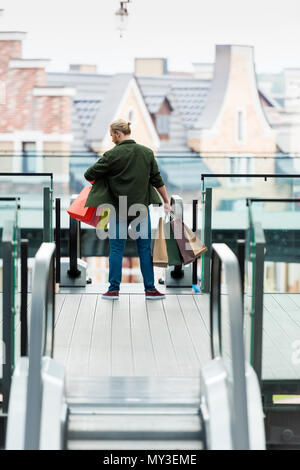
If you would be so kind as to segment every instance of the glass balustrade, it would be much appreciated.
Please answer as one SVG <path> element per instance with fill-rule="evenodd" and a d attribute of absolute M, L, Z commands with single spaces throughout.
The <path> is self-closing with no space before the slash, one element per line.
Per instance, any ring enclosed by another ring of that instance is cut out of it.
<path fill-rule="evenodd" d="M 219 242 L 221 236 L 221 241 L 226 242 L 236 253 L 237 245 L 237 239 L 242 238 L 248 226 L 248 215 L 246 201 L 247 198 L 255 197 L 260 199 L 273 198 L 291 198 L 298 199 L 300 192 L 300 175 L 290 174 L 273 174 L 269 173 L 261 174 L 249 174 L 245 175 L 235 174 L 225 174 L 202 174 L 202 204 L 203 208 L 202 227 L 202 234 L 204 241 L 211 239 L 212 242 Z M 205 283 L 205 279 L 209 279 L 209 253 L 203 257 L 202 272 L 202 292 L 208 292 L 209 288 Z M 267 202 L 258 201 L 256 211 L 264 211 Z"/>
<path fill-rule="evenodd" d="M 169 196 L 176 194 L 182 197 L 184 205 L 184 221 L 192 227 L 192 200 L 199 199 L 198 212 L 199 229 L 204 212 L 206 188 L 212 188 L 212 231 L 221 231 L 220 238 L 213 238 L 212 241 L 227 243 L 233 249 L 232 239 L 234 230 L 244 231 L 247 227 L 247 211 L 244 198 L 253 196 L 270 197 L 298 197 L 300 193 L 300 178 L 295 174 L 300 160 L 288 155 L 256 155 L 200 154 L 190 151 L 161 151 L 157 157 L 158 165 Z M 33 257 L 43 238 L 41 232 L 44 226 L 43 199 L 43 188 L 49 188 L 49 206 L 53 206 L 54 198 L 61 198 L 61 227 L 63 231 L 63 248 L 64 256 L 67 252 L 66 242 L 67 238 L 66 230 L 69 226 L 69 217 L 67 211 L 71 196 L 80 192 L 83 187 L 89 184 L 84 178 L 85 170 L 99 159 L 99 155 L 92 152 L 73 152 L 67 151 L 55 152 L 51 150 L 51 146 L 47 144 L 49 148 L 46 153 L 40 153 L 29 146 L 22 154 L 0 155 L 1 170 L 8 173 L 0 173 L 0 195 L 17 194 L 21 196 L 22 206 L 19 223 L 21 228 L 26 228 L 26 237 L 31 239 L 31 246 L 35 249 L 30 253 Z M 94 235 L 94 228 L 83 223 L 82 254 L 89 257 L 104 252 L 98 247 L 103 245 Z M 153 232 L 156 228 L 163 208 L 150 207 Z M 51 209 L 48 231 L 53 241 L 54 216 Z M 134 251 L 128 243 L 128 256 L 133 255 Z M 275 174 L 273 178 L 269 177 L 265 178 L 264 174 Z M 201 237 L 204 238 L 204 224 Z M 241 232 L 236 237 L 241 238 Z"/>
<path fill-rule="evenodd" d="M 257 344 L 253 340 L 252 349 L 252 354 L 262 355 L 262 380 L 297 381 L 300 377 L 300 362 L 299 358 L 300 342 L 300 251 L 299 236 L 300 232 L 299 203 L 298 199 L 292 198 L 252 198 L 248 200 L 249 214 L 249 234 L 250 238 L 248 264 L 251 268 L 248 278 L 251 308 L 248 301 L 248 312 L 251 312 L 252 320 L 252 336 L 258 327 L 257 322 L 262 322 L 262 352 L 257 352 Z M 261 227 L 265 241 L 264 262 L 262 266 L 257 251 L 259 237 L 254 229 L 255 225 Z M 263 294 L 263 308 L 261 314 L 259 305 L 255 305 L 255 298 Z M 260 263 L 260 280 L 255 279 L 255 273 L 258 269 L 256 263 Z"/>
<path fill-rule="evenodd" d="M 53 185 L 53 178 L 51 174 L 32 174 L 4 173 L 0 172 L 0 196 L 3 197 L 17 194 L 21 199 L 21 205 L 22 209 L 20 213 L 20 218 L 19 222 L 20 228 L 42 229 L 44 225 L 44 214 L 43 210 L 44 200 L 44 188 L 48 188 L 49 191 L 50 205 L 52 201 Z M 53 224 L 51 220 L 49 224 Z"/>
<path fill-rule="evenodd" d="M 218 175 L 216 174 L 212 176 L 208 175 L 202 175 L 202 190 L 205 195 L 206 188 L 212 188 L 212 229 L 236 230 L 240 229 L 245 230 L 248 226 L 248 214 L 245 199 L 253 197 L 260 198 L 299 198 L 300 202 L 300 175 L 285 175 L 275 174 L 270 176 L 257 174 L 253 175 L 242 176 L 234 174 L 230 175 Z M 262 210 L 267 203 L 261 202 L 257 204 L 256 211 Z"/>

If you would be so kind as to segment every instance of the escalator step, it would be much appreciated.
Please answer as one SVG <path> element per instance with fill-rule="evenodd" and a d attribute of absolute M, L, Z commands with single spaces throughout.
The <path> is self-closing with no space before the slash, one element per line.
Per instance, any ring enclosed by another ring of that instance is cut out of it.
<path fill-rule="evenodd" d="M 105 414 L 101 413 L 93 414 L 77 414 L 75 415 L 71 413 L 69 417 L 68 430 L 68 449 L 83 448 L 97 449 L 104 448 L 108 449 L 115 448 L 129 448 L 133 449 L 138 448 L 152 449 L 164 445 L 166 449 L 186 449 L 193 448 L 198 449 L 202 447 L 201 439 L 203 439 L 200 419 L 197 413 L 187 414 L 134 414 Z"/>
<path fill-rule="evenodd" d="M 160 440 L 137 441 L 123 440 L 109 440 L 99 441 L 77 440 L 70 440 L 68 443 L 68 450 L 204 450 L 203 442 L 197 441 L 167 440 L 168 441 Z"/>

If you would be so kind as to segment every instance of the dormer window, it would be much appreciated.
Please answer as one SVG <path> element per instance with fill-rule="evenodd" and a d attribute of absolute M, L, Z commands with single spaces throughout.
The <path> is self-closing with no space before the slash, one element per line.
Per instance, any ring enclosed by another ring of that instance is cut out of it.
<path fill-rule="evenodd" d="M 170 123 L 170 115 L 166 114 L 157 114 L 156 117 L 156 126 L 158 133 L 159 134 L 161 138 L 167 138 L 169 137 Z"/>
<path fill-rule="evenodd" d="M 168 99 L 165 95 L 159 95 L 151 94 L 146 97 L 146 103 L 151 114 L 152 119 L 155 126 L 160 139 L 169 139 L 170 129 L 170 117 L 173 109 Z"/>

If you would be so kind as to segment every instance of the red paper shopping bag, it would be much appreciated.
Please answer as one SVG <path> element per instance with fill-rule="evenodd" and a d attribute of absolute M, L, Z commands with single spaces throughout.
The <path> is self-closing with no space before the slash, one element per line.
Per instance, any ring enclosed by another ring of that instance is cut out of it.
<path fill-rule="evenodd" d="M 88 186 L 83 188 L 83 189 L 67 210 L 70 216 L 71 217 L 88 224 L 91 220 L 94 215 L 97 208 L 93 207 L 84 207 L 90 191 L 92 187 Z"/>
<path fill-rule="evenodd" d="M 98 228 L 98 225 L 100 220 L 102 216 L 103 210 L 103 208 L 100 208 L 98 211 L 96 207 L 92 209 L 94 209 L 94 212 L 90 220 L 89 221 L 85 221 L 85 223 L 94 227 Z"/>

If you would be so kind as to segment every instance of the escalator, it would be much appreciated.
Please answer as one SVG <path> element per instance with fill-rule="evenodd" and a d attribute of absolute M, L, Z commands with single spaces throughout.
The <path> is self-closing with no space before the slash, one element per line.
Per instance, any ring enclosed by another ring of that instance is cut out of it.
<path fill-rule="evenodd" d="M 239 266 L 236 257 L 226 245 L 214 244 L 212 250 L 211 327 L 212 347 L 212 359 L 200 369 L 200 377 L 190 378 L 128 377 L 66 378 L 64 367 L 52 358 L 53 348 L 55 301 L 55 275 L 54 262 L 55 244 L 43 243 L 35 258 L 28 356 L 20 358 L 13 375 L 9 404 L 6 443 L 6 449 L 62 449 L 78 450 L 121 449 L 217 450 L 261 449 L 265 448 L 263 417 L 258 381 L 252 368 L 244 359 L 242 300 Z M 228 291 L 227 302 L 228 317 L 226 322 L 222 321 L 222 305 L 220 293 L 221 272 L 226 279 Z M 224 335 L 224 330 L 229 330 L 229 336 Z"/>
<path fill-rule="evenodd" d="M 73 380 L 69 385 L 73 393 L 67 399 L 69 409 L 67 439 L 66 447 L 71 450 L 104 449 L 185 449 L 202 450 L 205 446 L 205 435 L 199 407 L 199 381 L 195 379 L 183 379 L 136 377 L 105 377 L 87 380 Z"/>

